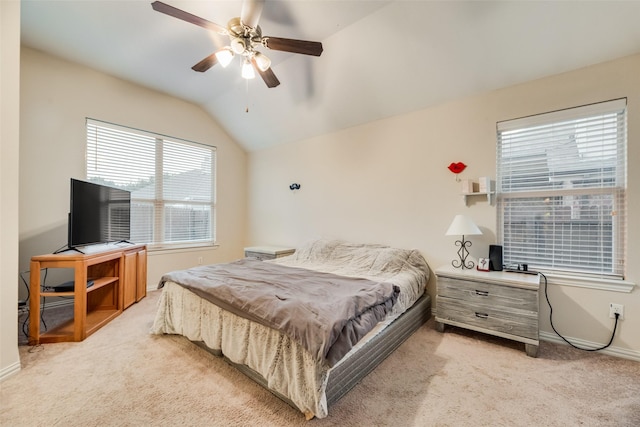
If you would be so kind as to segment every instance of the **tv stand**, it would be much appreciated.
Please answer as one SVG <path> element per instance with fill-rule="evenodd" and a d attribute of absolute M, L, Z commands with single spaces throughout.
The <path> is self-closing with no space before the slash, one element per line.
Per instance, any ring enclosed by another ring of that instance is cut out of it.
<path fill-rule="evenodd" d="M 81 341 L 121 314 L 124 309 L 143 298 L 146 294 L 146 245 L 134 245 L 123 248 L 113 248 L 90 254 L 80 254 L 72 252 L 35 256 L 31 258 L 30 270 L 29 333 L 29 345 L 69 341 Z M 74 297 L 74 317 L 53 329 L 40 334 L 40 321 L 41 297 L 63 297 L 61 296 Z M 92 287 L 75 286 L 73 291 L 60 292 L 46 291 L 41 288 L 41 270 L 47 268 L 74 268 L 74 282 L 78 284 L 93 280 Z"/>

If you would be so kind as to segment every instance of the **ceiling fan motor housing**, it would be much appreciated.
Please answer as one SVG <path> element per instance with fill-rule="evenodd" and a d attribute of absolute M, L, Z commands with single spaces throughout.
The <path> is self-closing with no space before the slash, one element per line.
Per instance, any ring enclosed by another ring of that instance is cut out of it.
<path fill-rule="evenodd" d="M 242 23 L 240 17 L 235 17 L 228 22 L 227 27 L 230 39 L 230 45 L 233 51 L 237 54 L 242 54 L 249 57 L 254 51 L 254 46 L 263 46 L 261 29 L 259 26 L 255 27 L 250 27 Z"/>

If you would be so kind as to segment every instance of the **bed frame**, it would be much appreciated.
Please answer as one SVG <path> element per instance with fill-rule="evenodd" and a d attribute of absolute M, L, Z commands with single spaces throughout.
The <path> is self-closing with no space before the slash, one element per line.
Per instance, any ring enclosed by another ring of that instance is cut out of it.
<path fill-rule="evenodd" d="M 335 403 L 384 360 L 431 317 L 431 297 L 425 293 L 415 304 L 379 333 L 374 336 L 361 347 L 341 363 L 329 371 L 328 381 L 326 390 L 327 406 L 330 407 Z M 221 351 L 209 349 L 203 341 L 193 341 L 196 345 L 217 356 L 222 357 L 230 364 L 297 410 L 299 410 L 289 399 L 280 393 L 269 389 L 267 382 L 260 374 L 245 365 L 235 363 L 224 357 Z"/>

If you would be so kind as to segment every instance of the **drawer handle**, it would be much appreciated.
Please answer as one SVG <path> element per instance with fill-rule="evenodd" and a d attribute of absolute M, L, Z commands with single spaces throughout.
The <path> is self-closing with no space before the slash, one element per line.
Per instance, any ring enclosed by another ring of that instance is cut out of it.
<path fill-rule="evenodd" d="M 475 291 L 476 295 L 481 296 L 488 296 L 489 294 L 489 292 L 487 291 L 478 290 L 476 289 Z"/>
<path fill-rule="evenodd" d="M 487 319 L 489 317 L 488 314 L 475 312 L 475 316 L 482 319 Z"/>

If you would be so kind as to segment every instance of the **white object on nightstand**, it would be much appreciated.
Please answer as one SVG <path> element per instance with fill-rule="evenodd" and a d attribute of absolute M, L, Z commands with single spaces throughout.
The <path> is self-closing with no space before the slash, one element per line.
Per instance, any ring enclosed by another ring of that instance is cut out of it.
<path fill-rule="evenodd" d="M 260 260 L 266 260 L 273 259 L 290 255 L 295 252 L 295 248 L 275 246 L 256 246 L 254 247 L 248 247 L 244 248 L 245 257 L 252 257 L 257 258 Z"/>
<path fill-rule="evenodd" d="M 448 265 L 435 270 L 437 280 L 436 303 L 436 330 L 443 332 L 446 324 L 473 330 L 525 343 L 525 350 L 528 356 L 536 357 L 539 344 L 539 328 L 538 324 L 539 308 L 539 294 L 540 280 L 538 275 L 495 271 L 486 272 L 474 270 L 460 270 Z"/>

